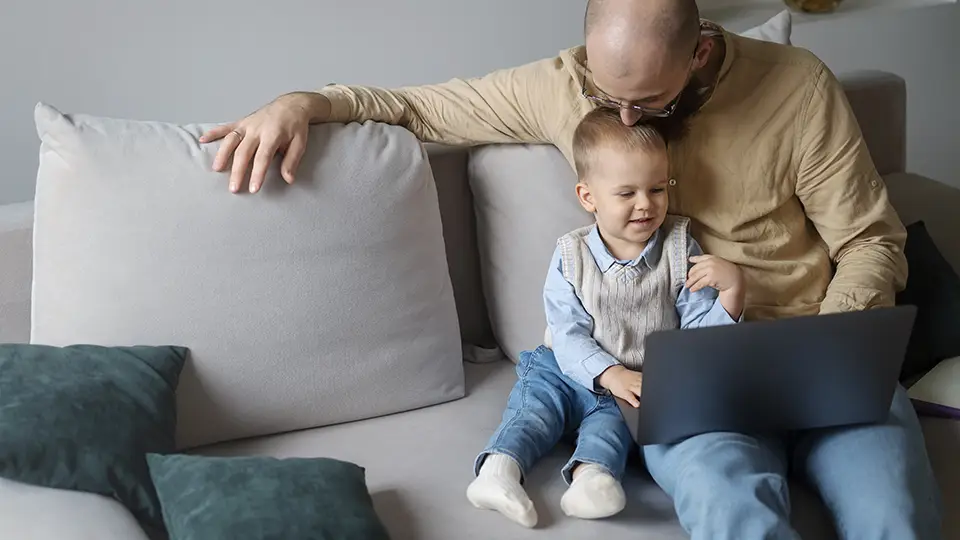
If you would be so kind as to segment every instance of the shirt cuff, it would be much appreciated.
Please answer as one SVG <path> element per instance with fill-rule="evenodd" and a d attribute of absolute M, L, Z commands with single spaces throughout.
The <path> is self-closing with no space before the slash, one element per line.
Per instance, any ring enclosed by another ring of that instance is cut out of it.
<path fill-rule="evenodd" d="M 330 101 L 331 108 L 327 122 L 338 123 L 344 123 L 352 121 L 351 93 L 349 87 L 340 84 L 331 83 L 316 92 L 323 95 Z"/>
<path fill-rule="evenodd" d="M 719 300 L 716 300 L 708 313 L 704 317 L 702 326 L 717 326 L 735 324 L 743 321 L 743 312 L 737 320 L 733 319 L 723 306 Z"/>
<path fill-rule="evenodd" d="M 847 300 L 845 297 L 833 295 L 833 296 L 828 295 L 821 303 L 819 313 L 822 314 L 826 314 L 850 312 L 862 311 L 868 308 L 867 306 L 862 304 Z"/>
<path fill-rule="evenodd" d="M 581 362 L 581 372 L 585 380 L 579 382 L 589 389 L 596 392 L 601 392 L 603 389 L 597 383 L 597 378 L 605 371 L 609 368 L 620 364 L 612 356 L 604 352 L 596 352 Z"/>

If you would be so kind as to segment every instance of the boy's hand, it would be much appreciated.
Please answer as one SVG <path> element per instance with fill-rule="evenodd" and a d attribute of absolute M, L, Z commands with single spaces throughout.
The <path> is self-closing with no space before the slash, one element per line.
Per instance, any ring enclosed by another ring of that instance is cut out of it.
<path fill-rule="evenodd" d="M 719 291 L 719 301 L 732 319 L 737 320 L 742 316 L 745 298 L 744 279 L 740 268 L 734 264 L 721 258 L 710 255 L 693 256 L 689 259 L 695 265 L 689 270 L 686 285 L 691 292 L 696 292 L 706 287 L 711 287 Z"/>
<path fill-rule="evenodd" d="M 599 377 L 597 382 L 602 387 L 610 391 L 613 395 L 622 399 L 630 403 L 635 408 L 639 407 L 639 398 L 641 394 L 642 380 L 642 373 L 631 370 L 621 365 L 616 365 L 605 370 Z"/>
<path fill-rule="evenodd" d="M 736 290 L 742 289 L 743 283 L 742 274 L 738 266 L 724 259 L 711 255 L 692 256 L 689 261 L 695 264 L 689 271 L 686 285 L 692 293 L 707 287 L 711 287 L 719 291 Z"/>

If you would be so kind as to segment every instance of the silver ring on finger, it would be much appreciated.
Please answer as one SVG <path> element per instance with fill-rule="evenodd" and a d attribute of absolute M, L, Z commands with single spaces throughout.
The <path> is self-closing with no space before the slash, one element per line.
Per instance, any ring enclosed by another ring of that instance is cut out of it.
<path fill-rule="evenodd" d="M 238 131 L 234 129 L 235 130 L 231 130 L 231 134 L 232 133 L 236 134 L 239 138 L 241 141 L 244 137 L 244 135 Z"/>

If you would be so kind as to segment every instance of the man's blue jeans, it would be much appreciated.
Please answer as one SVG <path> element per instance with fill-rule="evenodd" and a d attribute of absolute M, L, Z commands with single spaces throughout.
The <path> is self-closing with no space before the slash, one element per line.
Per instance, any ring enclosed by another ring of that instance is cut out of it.
<path fill-rule="evenodd" d="M 521 353 L 517 367 L 518 380 L 510 394 L 501 424 L 475 462 L 475 471 L 478 472 L 486 456 L 491 453 L 505 454 L 516 460 L 524 477 L 539 459 L 553 448 L 564 436 L 577 435 L 575 452 L 562 471 L 564 479 L 570 484 L 573 467 L 579 463 L 597 464 L 608 470 L 618 480 L 622 478 L 631 449 L 635 446 L 614 398 L 594 393 L 561 373 L 552 350 L 542 346 L 534 351 Z"/>
<path fill-rule="evenodd" d="M 898 386 L 888 421 L 881 425 L 826 429 L 785 437 L 757 437 L 728 433 L 707 434 L 696 436 L 671 446 L 648 446 L 641 449 L 648 469 L 656 482 L 672 497 L 682 525 L 694 540 L 772 540 L 800 538 L 789 523 L 790 504 L 785 476 L 790 473 L 809 484 L 821 497 L 832 514 L 841 539 L 935 540 L 941 538 L 941 503 L 917 417 L 903 388 Z"/>

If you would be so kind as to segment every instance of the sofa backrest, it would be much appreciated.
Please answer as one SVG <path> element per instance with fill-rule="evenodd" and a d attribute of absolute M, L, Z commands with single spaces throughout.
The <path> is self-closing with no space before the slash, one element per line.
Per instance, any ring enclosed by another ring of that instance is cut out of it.
<path fill-rule="evenodd" d="M 31 202 L 0 206 L 0 343 L 11 342 L 25 342 L 29 339 L 32 257 L 32 224 L 33 206 Z"/>
<path fill-rule="evenodd" d="M 448 261 L 464 342 L 487 347 L 494 344 L 481 278 L 473 197 L 469 186 L 468 171 L 469 150 L 428 144 L 428 150 L 439 197 Z M 856 114 L 877 169 L 883 175 L 904 172 L 906 157 L 906 88 L 903 78 L 886 72 L 866 71 L 840 74 L 852 108 Z M 31 255 L 31 217 L 28 204 L 0 206 L 0 342 L 25 342 L 29 340 Z"/>

